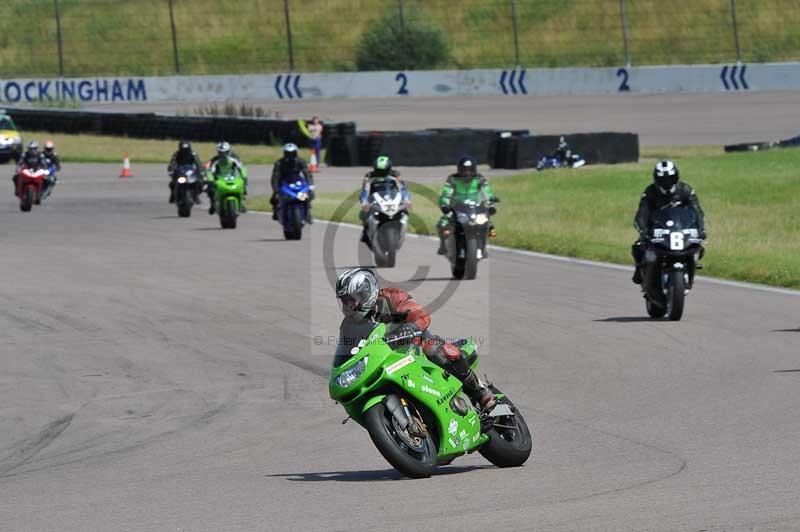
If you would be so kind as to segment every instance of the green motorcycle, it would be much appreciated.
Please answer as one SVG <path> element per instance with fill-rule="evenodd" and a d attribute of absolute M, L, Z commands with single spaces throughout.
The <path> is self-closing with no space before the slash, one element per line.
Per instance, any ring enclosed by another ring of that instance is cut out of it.
<path fill-rule="evenodd" d="M 243 201 L 245 184 L 243 178 L 237 174 L 227 174 L 229 175 L 215 177 L 215 208 L 219 216 L 220 224 L 223 229 L 235 229 L 237 225 L 237 220 Z"/>
<path fill-rule="evenodd" d="M 530 456 L 532 444 L 530 432 L 521 414 L 508 397 L 489 383 L 499 403 L 490 412 L 481 414 L 479 410 L 462 391 L 462 382 L 428 359 L 420 347 L 409 342 L 411 337 L 387 332 L 386 325 L 344 320 L 329 382 L 329 396 L 342 405 L 349 416 L 367 430 L 374 444 L 385 459 L 400 472 L 411 478 L 428 478 L 436 465 L 447 465 L 460 455 L 477 451 L 498 467 L 513 467 L 522 465 Z M 468 340 L 460 347 L 468 353 L 471 366 L 476 368 L 478 356 L 473 343 Z"/>

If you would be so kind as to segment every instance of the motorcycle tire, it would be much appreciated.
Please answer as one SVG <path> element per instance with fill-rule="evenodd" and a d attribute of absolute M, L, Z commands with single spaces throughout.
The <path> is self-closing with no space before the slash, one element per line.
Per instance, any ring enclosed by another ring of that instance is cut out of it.
<path fill-rule="evenodd" d="M 391 268 L 395 267 L 396 259 L 396 250 L 399 239 L 400 230 L 394 222 L 381 226 L 378 230 L 377 237 L 379 244 L 374 252 L 375 263 L 377 267 L 387 267 Z"/>
<path fill-rule="evenodd" d="M 31 211 L 34 202 L 35 196 L 35 191 L 33 187 L 29 186 L 23 191 L 23 195 L 20 204 L 20 211 L 27 212 Z"/>
<path fill-rule="evenodd" d="M 304 218 L 301 206 L 294 204 L 287 207 L 286 220 L 286 224 L 284 227 L 284 236 L 286 240 L 301 240 L 302 236 L 303 218 Z"/>
<path fill-rule="evenodd" d="M 664 317 L 667 310 L 665 306 L 658 305 L 648 298 L 645 299 L 647 313 L 650 317 L 658 319 Z"/>
<path fill-rule="evenodd" d="M 223 205 L 224 205 L 220 213 L 220 224 L 223 229 L 234 229 L 237 227 L 238 207 L 238 201 L 234 198 L 228 198 Z"/>
<path fill-rule="evenodd" d="M 478 247 L 476 238 L 469 238 L 466 243 L 466 255 L 464 271 L 464 277 L 468 280 L 472 280 L 476 278 L 478 265 L 477 251 Z"/>
<path fill-rule="evenodd" d="M 683 314 L 685 297 L 685 291 L 686 285 L 683 271 L 678 270 L 670 272 L 669 277 L 669 286 L 667 296 L 667 306 L 666 313 L 670 321 L 677 321 L 681 320 Z"/>
<path fill-rule="evenodd" d="M 193 204 L 192 199 L 191 193 L 189 189 L 185 189 L 180 192 L 180 196 L 177 202 L 177 208 L 179 217 L 184 217 L 182 218 L 190 217 Z"/>
<path fill-rule="evenodd" d="M 490 462 L 498 467 L 517 467 L 523 465 L 530 456 L 532 449 L 532 439 L 529 428 L 519 411 L 507 397 L 503 397 L 498 401 L 511 407 L 515 414 L 514 416 L 506 416 L 500 417 L 493 427 L 486 432 L 490 440 L 479 449 L 479 453 Z M 490 386 L 493 392 L 500 393 L 496 387 Z"/>
<path fill-rule="evenodd" d="M 392 416 L 383 403 L 377 403 L 366 412 L 364 419 L 366 428 L 373 443 L 384 458 L 396 469 L 403 474 L 411 478 L 425 478 L 430 477 L 437 462 L 437 456 L 436 445 L 430 433 L 423 439 L 419 438 L 420 450 L 412 449 L 397 432 Z"/>

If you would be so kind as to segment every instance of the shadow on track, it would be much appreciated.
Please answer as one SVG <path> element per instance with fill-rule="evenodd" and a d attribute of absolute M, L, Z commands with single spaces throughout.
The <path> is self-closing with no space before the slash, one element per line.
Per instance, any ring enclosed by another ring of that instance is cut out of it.
<path fill-rule="evenodd" d="M 426 277 L 428 278 L 422 277 L 424 278 L 413 278 L 408 280 L 407 282 L 424 282 L 428 281 L 435 282 L 447 282 L 454 281 L 454 277 Z"/>
<path fill-rule="evenodd" d="M 265 475 L 268 477 L 283 477 L 290 481 L 320 482 L 327 481 L 352 482 L 361 482 L 395 480 L 402 480 L 407 478 L 394 469 L 386 469 L 384 470 L 359 471 L 317 472 L 319 473 L 288 473 Z M 495 466 L 487 465 L 480 466 L 457 466 L 437 467 L 434 471 L 433 476 L 438 476 L 469 472 L 484 469 L 493 469 Z"/>
<path fill-rule="evenodd" d="M 623 316 L 624 317 L 613 317 L 602 319 L 592 320 L 598 322 L 613 322 L 622 323 L 645 322 L 655 322 L 664 321 L 664 320 L 652 318 L 647 316 L 631 316 L 627 317 Z"/>
<path fill-rule="evenodd" d="M 800 332 L 800 328 L 796 328 L 798 329 L 783 329 L 773 330 L 770 332 Z"/>

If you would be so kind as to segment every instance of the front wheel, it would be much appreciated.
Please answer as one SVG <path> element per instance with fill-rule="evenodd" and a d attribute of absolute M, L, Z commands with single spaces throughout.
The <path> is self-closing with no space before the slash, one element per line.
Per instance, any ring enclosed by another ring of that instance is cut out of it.
<path fill-rule="evenodd" d="M 238 203 L 236 199 L 232 197 L 228 197 L 222 205 L 222 208 L 219 214 L 221 227 L 224 229 L 235 229 L 237 225 L 238 209 Z"/>
<path fill-rule="evenodd" d="M 300 240 L 302 237 L 302 231 L 304 216 L 302 206 L 298 204 L 292 204 L 285 207 L 287 210 L 286 215 L 286 219 L 284 227 L 284 236 L 286 240 Z"/>
<path fill-rule="evenodd" d="M 192 196 L 191 192 L 188 188 L 184 188 L 180 193 L 177 204 L 177 208 L 179 217 L 190 217 L 193 204 Z"/>
<path fill-rule="evenodd" d="M 469 280 L 475 279 L 477 275 L 478 260 L 477 255 L 477 241 L 474 237 L 467 240 L 466 251 L 466 258 L 464 272 L 464 277 Z"/>
<path fill-rule="evenodd" d="M 654 302 L 648 297 L 646 300 L 646 309 L 649 316 L 656 319 L 663 318 L 667 310 L 665 306 L 661 306 Z"/>
<path fill-rule="evenodd" d="M 384 458 L 396 469 L 410 478 L 426 478 L 430 476 L 437 461 L 436 447 L 433 439 L 429 433 L 424 437 L 410 435 L 407 430 L 403 431 L 399 428 L 394 418 L 383 403 L 378 403 L 367 411 L 365 415 L 365 425 L 374 444 Z"/>
<path fill-rule="evenodd" d="M 667 314 L 670 321 L 679 321 L 682 317 L 684 306 L 686 282 L 683 271 L 677 270 L 669 273 L 669 284 L 667 296 Z"/>
<path fill-rule="evenodd" d="M 508 405 L 515 414 L 511 416 L 501 416 L 492 418 L 493 423 L 491 428 L 486 433 L 490 440 L 479 449 L 480 454 L 493 464 L 499 467 L 517 467 L 525 463 L 531 454 L 532 446 L 532 437 L 524 419 L 513 403 L 504 396 L 498 402 Z M 490 386 L 493 392 L 500 393 L 496 387 Z"/>
<path fill-rule="evenodd" d="M 23 191 L 23 195 L 20 202 L 20 211 L 27 212 L 31 211 L 34 202 L 35 196 L 35 191 L 33 187 L 29 186 Z"/>

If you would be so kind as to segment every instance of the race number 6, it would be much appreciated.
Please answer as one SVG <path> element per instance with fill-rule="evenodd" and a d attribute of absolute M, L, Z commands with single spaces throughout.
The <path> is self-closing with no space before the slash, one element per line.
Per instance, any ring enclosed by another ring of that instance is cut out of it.
<path fill-rule="evenodd" d="M 407 84 L 407 78 L 406 74 L 401 72 L 396 75 L 395 80 L 396 81 L 400 82 L 400 86 L 397 93 L 399 95 L 408 95 Z"/>

